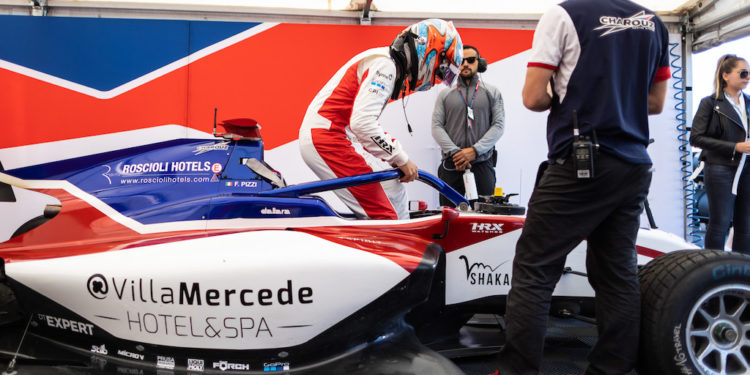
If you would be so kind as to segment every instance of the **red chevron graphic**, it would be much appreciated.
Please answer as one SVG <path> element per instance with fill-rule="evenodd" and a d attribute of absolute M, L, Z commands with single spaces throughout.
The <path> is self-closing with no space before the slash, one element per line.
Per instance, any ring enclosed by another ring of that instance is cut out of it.
<path fill-rule="evenodd" d="M 166 74 L 111 99 L 99 99 L 0 68 L 0 82 L 4 83 L 0 95 L 0 119 L 5 133 L 0 139 L 0 148 L 4 148 L 92 136 L 169 124 L 176 124 L 207 132 L 212 129 L 214 107 L 219 109 L 219 118 L 253 117 L 261 124 L 267 150 L 296 140 L 299 126 L 309 102 L 335 71 L 351 57 L 368 48 L 388 45 L 402 26 L 377 26 L 281 24 Z M 529 49 L 534 31 L 526 30 L 458 29 L 464 42 L 479 47 L 484 57 L 491 63 Z"/>

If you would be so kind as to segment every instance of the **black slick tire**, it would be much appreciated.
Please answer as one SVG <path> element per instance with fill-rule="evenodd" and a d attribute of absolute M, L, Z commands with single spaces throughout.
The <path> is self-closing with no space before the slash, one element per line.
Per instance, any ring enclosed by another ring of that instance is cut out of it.
<path fill-rule="evenodd" d="M 641 334 L 639 365 L 639 374 L 676 374 L 750 374 L 750 257 L 740 254 L 714 250 L 681 250 L 658 257 L 643 267 L 639 273 L 642 297 Z"/>

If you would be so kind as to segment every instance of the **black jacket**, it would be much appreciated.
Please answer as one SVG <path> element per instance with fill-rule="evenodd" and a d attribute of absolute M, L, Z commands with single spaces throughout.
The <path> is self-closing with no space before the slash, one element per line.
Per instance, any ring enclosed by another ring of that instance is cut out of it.
<path fill-rule="evenodd" d="M 723 94 L 718 98 L 712 95 L 702 99 L 693 120 L 690 138 L 690 144 L 703 150 L 700 159 L 710 163 L 737 166 L 742 155 L 734 150 L 736 143 L 745 141 L 747 137 L 746 131 L 736 110 L 726 99 Z M 750 95 L 743 93 L 746 111 L 750 114 Z"/>

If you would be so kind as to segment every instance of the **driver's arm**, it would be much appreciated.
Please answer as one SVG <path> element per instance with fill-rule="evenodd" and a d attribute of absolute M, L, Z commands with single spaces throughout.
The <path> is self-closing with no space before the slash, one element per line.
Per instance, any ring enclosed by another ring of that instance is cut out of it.
<path fill-rule="evenodd" d="M 392 165 L 399 168 L 407 164 L 409 158 L 399 142 L 382 129 L 378 121 L 379 116 L 389 99 L 395 83 L 396 69 L 395 65 L 391 59 L 387 57 L 377 56 L 361 61 L 358 66 L 358 75 L 362 77 L 360 86 L 354 101 L 350 118 L 350 129 L 359 141 L 368 152 Z"/>

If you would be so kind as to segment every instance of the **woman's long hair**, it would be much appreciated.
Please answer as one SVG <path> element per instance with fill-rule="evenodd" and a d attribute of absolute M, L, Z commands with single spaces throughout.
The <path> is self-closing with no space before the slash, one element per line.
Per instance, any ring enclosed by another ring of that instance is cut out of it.
<path fill-rule="evenodd" d="M 727 85 L 726 81 L 723 78 L 723 73 L 729 74 L 736 66 L 739 61 L 746 61 L 745 59 L 732 54 L 727 54 L 720 57 L 718 61 L 714 79 L 714 83 L 715 97 L 719 98 L 722 93 Z"/>

